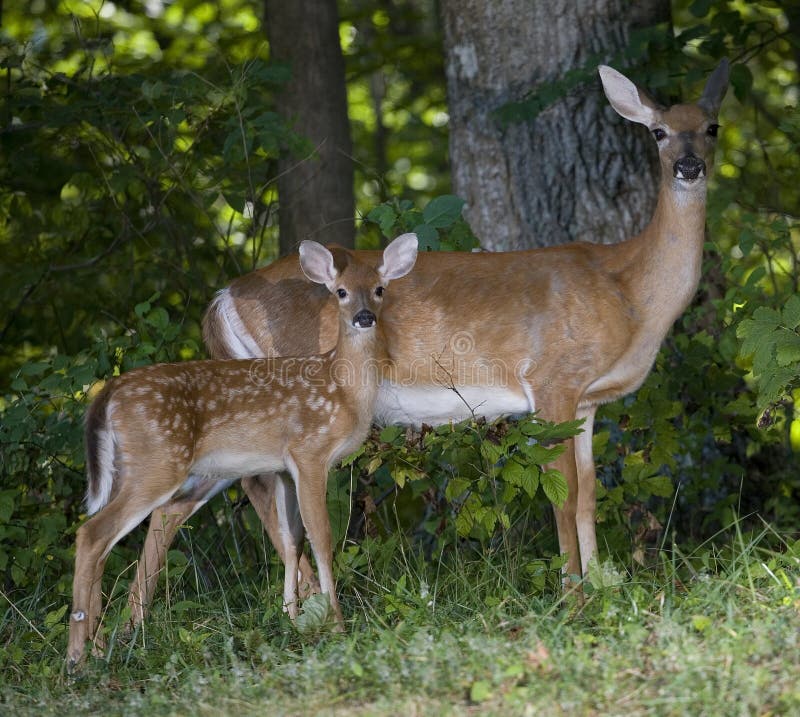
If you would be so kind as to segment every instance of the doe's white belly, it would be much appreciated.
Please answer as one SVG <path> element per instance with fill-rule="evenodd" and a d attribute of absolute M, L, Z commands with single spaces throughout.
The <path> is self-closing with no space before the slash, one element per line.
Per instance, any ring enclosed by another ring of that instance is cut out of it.
<path fill-rule="evenodd" d="M 400 424 L 418 427 L 422 424 L 437 425 L 461 421 L 474 416 L 482 416 L 490 420 L 504 416 L 524 413 L 534 410 L 531 399 L 522 390 L 514 391 L 507 387 L 487 386 L 459 386 L 454 390 L 442 385 L 402 385 L 384 380 L 379 387 L 375 412 L 375 422 L 381 425 Z"/>

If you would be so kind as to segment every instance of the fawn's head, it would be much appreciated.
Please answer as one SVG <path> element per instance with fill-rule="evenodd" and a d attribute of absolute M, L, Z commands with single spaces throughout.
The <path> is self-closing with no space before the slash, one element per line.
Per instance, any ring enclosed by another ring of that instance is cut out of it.
<path fill-rule="evenodd" d="M 605 93 L 613 108 L 623 117 L 647 126 L 658 145 L 663 181 L 670 180 L 675 189 L 685 189 L 704 186 L 709 169 L 713 164 L 713 153 L 719 126 L 717 122 L 718 111 L 727 89 L 729 70 L 728 61 L 724 58 L 708 79 L 700 100 L 695 104 L 679 104 L 666 108 L 662 107 L 626 77 L 612 68 L 602 65 L 599 70 Z"/>
<path fill-rule="evenodd" d="M 303 241 L 299 247 L 301 269 L 311 281 L 325 285 L 338 300 L 341 320 L 348 328 L 358 331 L 364 331 L 375 328 L 382 304 L 384 293 L 389 282 L 406 275 L 413 267 L 416 260 L 418 243 L 416 234 L 410 233 L 399 236 L 387 246 L 377 266 L 373 266 L 357 259 L 350 252 L 337 252 L 337 258 L 324 246 L 314 241 Z"/>

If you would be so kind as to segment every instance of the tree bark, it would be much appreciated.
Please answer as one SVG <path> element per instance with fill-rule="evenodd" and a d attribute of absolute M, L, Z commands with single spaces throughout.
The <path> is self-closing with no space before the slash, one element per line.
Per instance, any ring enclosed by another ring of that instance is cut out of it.
<path fill-rule="evenodd" d="M 520 101 L 539 86 L 562 79 L 568 70 L 581 67 L 595 54 L 607 59 L 626 45 L 630 28 L 670 20 L 670 3 L 665 0 L 650 0 L 632 5 L 624 0 L 556 0 L 547 3 L 518 0 L 442 0 L 450 124 L 450 150 L 454 192 L 466 200 L 466 216 L 485 249 L 506 250 L 552 245 L 578 239 L 607 243 L 617 242 L 641 230 L 650 218 L 657 194 L 656 153 L 646 129 L 619 118 L 604 99 L 598 78 L 551 104 L 534 119 L 503 126 L 493 113 L 509 102 Z"/>
<path fill-rule="evenodd" d="M 278 181 L 280 248 L 281 255 L 292 252 L 303 239 L 352 247 L 354 242 L 354 202 L 352 150 L 346 95 L 344 62 L 339 41 L 338 16 L 336 0 L 264 0 L 265 23 L 271 58 L 275 61 L 289 63 L 292 77 L 278 97 L 280 112 L 292 125 L 295 131 L 313 144 L 314 151 L 305 157 L 287 156 L 280 159 Z"/>

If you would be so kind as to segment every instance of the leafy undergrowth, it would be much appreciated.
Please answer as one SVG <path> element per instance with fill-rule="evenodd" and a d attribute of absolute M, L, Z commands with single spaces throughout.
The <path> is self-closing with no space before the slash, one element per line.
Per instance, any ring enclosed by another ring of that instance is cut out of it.
<path fill-rule="evenodd" d="M 522 549 L 507 549 L 481 555 L 461 551 L 435 563 L 411 558 L 407 549 L 395 549 L 390 560 L 370 557 L 363 569 L 339 576 L 348 632 L 341 636 L 316 627 L 311 613 L 300 633 L 280 612 L 280 584 L 233 579 L 225 588 L 188 601 L 179 576 L 170 586 L 169 608 L 162 588 L 151 618 L 128 644 L 114 638 L 108 659 L 90 659 L 76 678 L 64 675 L 61 664 L 66 640 L 63 608 L 36 622 L 23 604 L 6 605 L 2 622 L 0 714 L 209 715 L 387 714 L 564 715 L 589 714 L 727 715 L 794 714 L 800 713 L 800 542 L 790 544 L 767 529 L 759 536 L 745 538 L 733 531 L 725 549 L 705 547 L 686 557 L 676 550 L 661 552 L 659 565 L 627 575 L 609 563 L 594 566 L 584 590 L 585 600 L 540 591 L 532 597 Z M 107 622 L 124 619 L 123 594 L 110 610 Z"/>

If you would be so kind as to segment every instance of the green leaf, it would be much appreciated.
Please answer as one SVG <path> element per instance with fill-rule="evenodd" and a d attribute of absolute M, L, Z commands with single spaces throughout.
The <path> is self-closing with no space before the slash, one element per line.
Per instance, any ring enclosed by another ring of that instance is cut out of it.
<path fill-rule="evenodd" d="M 774 332 L 771 332 L 769 336 L 760 343 L 753 354 L 753 372 L 757 377 L 766 372 L 768 373 L 775 365 L 774 360 L 775 338 Z"/>
<path fill-rule="evenodd" d="M 492 467 L 499 461 L 503 454 L 503 451 L 501 446 L 485 439 L 481 444 L 480 448 L 481 454 Z"/>
<path fill-rule="evenodd" d="M 751 318 L 742 320 L 736 330 L 737 337 L 743 340 L 740 352 L 741 356 L 746 357 L 754 354 L 765 342 L 770 340 L 772 332 L 781 325 L 781 315 L 776 311 L 767 307 L 758 307 Z"/>
<path fill-rule="evenodd" d="M 331 612 L 330 600 L 327 594 L 320 593 L 311 596 L 304 601 L 302 609 L 295 622 L 295 626 L 299 633 L 304 634 L 312 634 L 320 631 L 327 625 L 329 616 Z"/>
<path fill-rule="evenodd" d="M 749 255 L 751 252 L 756 240 L 756 234 L 750 229 L 746 227 L 742 229 L 739 238 L 739 247 L 745 257 Z"/>
<path fill-rule="evenodd" d="M 146 323 L 161 331 L 165 330 L 169 323 L 169 315 L 165 308 L 161 307 L 156 307 L 146 316 Z"/>
<path fill-rule="evenodd" d="M 356 459 L 365 453 L 366 449 L 366 444 L 362 444 L 359 448 L 344 458 L 341 463 L 342 466 L 348 466 L 354 463 Z"/>
<path fill-rule="evenodd" d="M 792 294 L 788 300 L 782 312 L 782 320 L 784 325 L 788 328 L 794 330 L 800 326 L 800 297 L 796 294 Z"/>
<path fill-rule="evenodd" d="M 194 612 L 203 607 L 201 603 L 189 600 L 183 600 L 175 603 L 170 607 L 171 611 L 178 615 L 181 615 L 188 612 Z"/>
<path fill-rule="evenodd" d="M 405 438 L 405 428 L 398 425 L 390 425 L 383 428 L 380 434 L 380 441 L 384 443 L 393 443 L 402 437 Z"/>
<path fill-rule="evenodd" d="M 730 73 L 730 81 L 736 97 L 740 102 L 744 102 L 750 93 L 753 83 L 753 75 L 747 66 L 742 63 L 737 63 L 732 66 Z"/>
<path fill-rule="evenodd" d="M 578 419 L 561 423 L 552 423 L 534 418 L 520 422 L 520 428 L 525 435 L 536 438 L 539 441 L 545 441 L 560 440 L 578 435 L 582 432 L 583 428 L 584 419 Z"/>
<path fill-rule="evenodd" d="M 413 228 L 413 232 L 417 235 L 420 251 L 432 250 L 435 251 L 439 249 L 439 237 L 438 232 L 435 228 L 428 224 L 418 224 Z"/>
<path fill-rule="evenodd" d="M 490 698 L 492 694 L 491 685 L 488 681 L 482 680 L 477 680 L 471 685 L 470 692 L 470 700 L 474 703 L 480 703 L 485 701 Z"/>
<path fill-rule="evenodd" d="M 588 582 L 595 588 L 599 590 L 617 587 L 625 582 L 625 576 L 616 567 L 610 558 L 600 564 L 596 556 L 590 560 L 588 567 Z"/>
<path fill-rule="evenodd" d="M 47 613 L 44 619 L 44 626 L 49 630 L 61 622 L 69 606 L 65 603 L 59 608 L 53 611 Z"/>
<path fill-rule="evenodd" d="M 705 17 L 709 12 L 711 4 L 711 0 L 696 0 L 690 5 L 689 10 L 694 17 L 700 18 Z"/>
<path fill-rule="evenodd" d="M 558 471 L 554 469 L 550 469 L 542 473 L 540 480 L 543 489 L 548 499 L 556 506 L 562 507 L 568 496 L 568 487 L 564 476 Z"/>
<path fill-rule="evenodd" d="M 523 444 L 518 447 L 531 462 L 540 465 L 550 463 L 563 453 L 566 447 L 563 443 L 550 446 L 545 446 L 539 443 Z"/>
<path fill-rule="evenodd" d="M 17 495 L 17 490 L 5 490 L 0 493 L 0 523 L 8 523 L 14 510 L 15 504 L 15 499 Z"/>
<path fill-rule="evenodd" d="M 511 459 L 506 462 L 501 474 L 503 479 L 512 485 L 519 486 L 526 492 L 529 497 L 533 497 L 538 489 L 539 483 L 540 472 L 537 466 L 533 465 L 529 466 L 524 466 L 516 460 Z"/>
<path fill-rule="evenodd" d="M 789 384 L 797 379 L 797 373 L 793 368 L 785 367 L 776 367 L 763 377 L 759 382 L 757 404 L 759 409 L 764 409 L 767 405 L 776 401 L 784 395 Z"/>
<path fill-rule="evenodd" d="M 450 226 L 461 216 L 461 212 L 465 202 L 459 197 L 452 195 L 442 195 L 430 201 L 423 211 L 423 217 L 426 224 L 435 228 L 445 228 Z"/>
<path fill-rule="evenodd" d="M 471 482 L 470 480 L 463 478 L 451 478 L 448 482 L 445 491 L 445 495 L 446 499 L 451 501 L 460 497 L 470 488 Z"/>
<path fill-rule="evenodd" d="M 23 375 L 39 375 L 51 366 L 50 362 L 44 361 L 39 362 L 35 362 L 23 364 L 20 368 L 20 373 Z"/>
<path fill-rule="evenodd" d="M 661 475 L 656 475 L 643 480 L 643 487 L 649 491 L 653 495 L 663 497 L 670 497 L 673 493 L 673 487 L 671 479 L 667 476 Z"/>
<path fill-rule="evenodd" d="M 27 383 L 21 377 L 17 377 L 12 380 L 10 384 L 10 388 L 15 391 L 22 392 L 27 391 L 28 387 Z"/>
<path fill-rule="evenodd" d="M 367 219 L 372 222 L 379 224 L 382 234 L 388 238 L 393 238 L 395 224 L 397 220 L 398 216 L 394 209 L 391 205 L 384 203 L 373 208 L 367 215 Z"/>
<path fill-rule="evenodd" d="M 776 337 L 775 343 L 777 364 L 782 367 L 800 363 L 800 336 L 792 331 L 787 330 L 779 333 Z"/>

